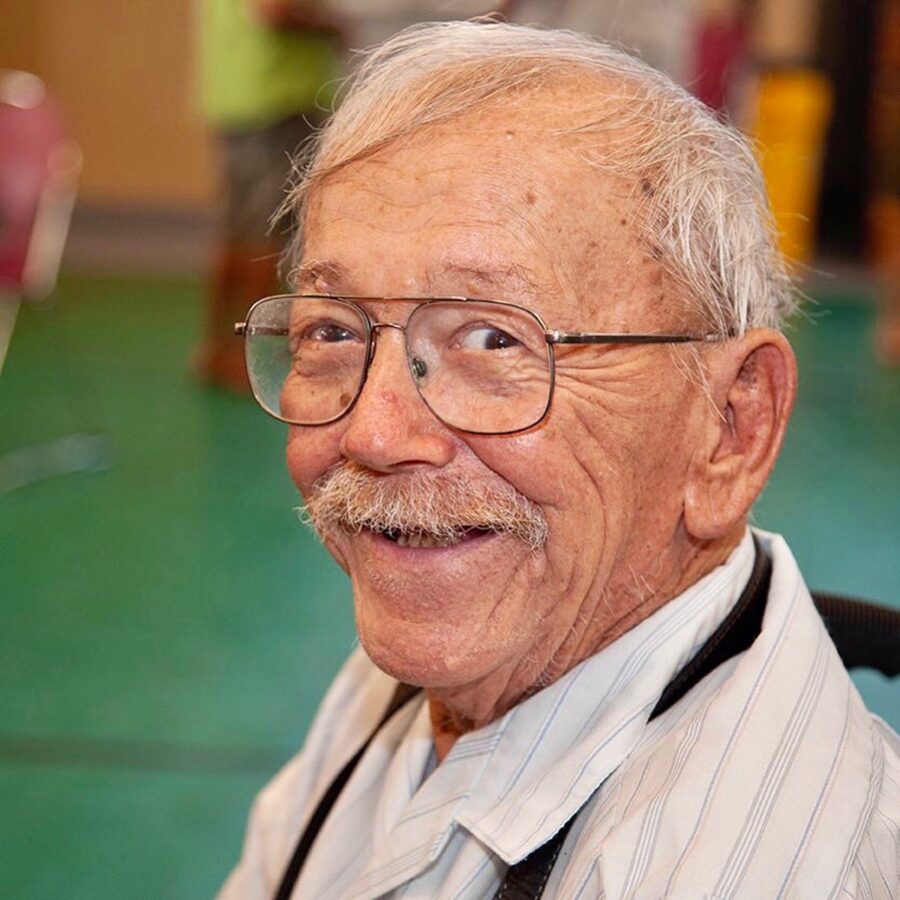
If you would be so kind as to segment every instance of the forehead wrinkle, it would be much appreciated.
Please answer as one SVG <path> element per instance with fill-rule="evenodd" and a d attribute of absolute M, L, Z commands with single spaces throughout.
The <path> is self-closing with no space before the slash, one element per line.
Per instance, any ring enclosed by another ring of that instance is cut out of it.
<path fill-rule="evenodd" d="M 498 291 L 495 299 L 500 299 L 508 294 L 519 295 L 523 294 L 536 295 L 540 293 L 538 285 L 531 277 L 525 267 L 515 264 L 500 266 L 486 266 L 473 263 L 450 261 L 443 261 L 440 265 L 428 270 L 425 275 L 425 285 L 431 291 L 450 281 L 462 280 L 467 284 L 474 284 L 478 290 L 485 288 L 489 291 Z"/>
<path fill-rule="evenodd" d="M 416 143 L 399 147 L 387 146 L 377 155 L 350 163 L 327 177 L 311 195 L 310 208 L 314 199 L 318 208 L 323 205 L 323 197 L 331 187 L 344 187 L 355 196 L 353 206 L 358 205 L 359 196 L 369 197 L 386 208 L 407 211 L 424 207 L 447 192 L 446 182 L 459 168 L 458 163 L 451 160 L 441 161 L 424 152 L 414 152 Z M 393 176 L 396 180 L 390 192 L 386 192 L 382 185 Z M 414 164 L 410 172 L 409 156 L 413 158 Z M 431 217 L 440 214 L 437 207 Z"/>

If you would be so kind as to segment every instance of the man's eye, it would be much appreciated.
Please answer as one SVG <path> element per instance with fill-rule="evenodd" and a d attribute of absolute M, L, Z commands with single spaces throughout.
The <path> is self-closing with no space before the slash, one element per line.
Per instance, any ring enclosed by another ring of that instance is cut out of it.
<path fill-rule="evenodd" d="M 336 323 L 331 322 L 316 325 L 305 329 L 302 336 L 304 341 L 309 341 L 325 343 L 332 343 L 357 340 L 358 336 L 354 331 L 346 327 Z"/>
<path fill-rule="evenodd" d="M 485 326 L 469 330 L 458 343 L 460 347 L 472 350 L 502 350 L 520 345 L 521 342 L 503 330 L 493 327 Z"/>

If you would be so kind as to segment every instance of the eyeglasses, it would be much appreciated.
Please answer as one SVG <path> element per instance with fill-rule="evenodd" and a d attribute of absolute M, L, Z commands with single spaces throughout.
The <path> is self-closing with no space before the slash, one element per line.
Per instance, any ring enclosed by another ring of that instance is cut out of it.
<path fill-rule="evenodd" d="M 524 307 L 510 303 L 459 297 L 435 298 L 386 298 L 305 294 L 269 296 L 251 306 L 245 322 L 235 324 L 235 332 L 244 337 L 247 369 L 254 396 L 267 414 L 292 425 L 315 426 L 336 422 L 353 408 L 361 393 L 374 355 L 379 329 L 397 329 L 404 334 L 407 363 L 413 382 L 424 403 L 439 420 L 458 431 L 480 434 L 511 434 L 537 425 L 549 410 L 555 386 L 555 344 L 659 344 L 719 341 L 722 337 L 712 334 L 619 334 L 562 332 L 548 329 L 538 315 Z M 360 303 L 416 303 L 403 325 L 374 321 Z"/>

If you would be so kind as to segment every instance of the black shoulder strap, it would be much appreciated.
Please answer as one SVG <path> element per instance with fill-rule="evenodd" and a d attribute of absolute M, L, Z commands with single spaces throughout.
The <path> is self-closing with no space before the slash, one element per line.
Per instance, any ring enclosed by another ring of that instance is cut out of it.
<path fill-rule="evenodd" d="M 771 581 L 772 569 L 771 560 L 754 535 L 755 558 L 750 577 L 741 595 L 729 613 L 698 651 L 667 685 L 650 716 L 649 722 L 664 713 L 705 677 L 730 658 L 748 649 L 760 633 Z"/>
<path fill-rule="evenodd" d="M 330 811 L 369 745 L 383 726 L 396 712 L 401 707 L 419 691 L 415 686 L 399 683 L 385 712 L 371 735 L 341 770 L 320 800 L 301 836 L 275 895 L 275 900 L 289 900 L 302 867 L 315 840 Z"/>

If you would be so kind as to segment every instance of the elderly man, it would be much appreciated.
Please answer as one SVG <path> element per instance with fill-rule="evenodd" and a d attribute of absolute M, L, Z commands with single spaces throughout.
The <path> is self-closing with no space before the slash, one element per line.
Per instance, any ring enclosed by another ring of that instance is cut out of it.
<path fill-rule="evenodd" d="M 413 28 L 372 53 L 321 139 L 290 202 L 301 229 L 293 296 L 264 299 L 243 323 L 251 381 L 261 406 L 290 425 L 286 459 L 313 524 L 352 582 L 361 650 L 353 654 L 327 695 L 305 747 L 255 802 L 242 859 L 221 893 L 224 898 L 535 897 L 679 898 L 897 896 L 897 738 L 860 702 L 782 538 L 747 528 L 747 514 L 775 464 L 795 396 L 795 360 L 778 326 L 793 306 L 790 287 L 771 240 L 760 177 L 745 141 L 665 77 L 618 50 L 579 36 L 494 24 L 456 23 Z"/>

